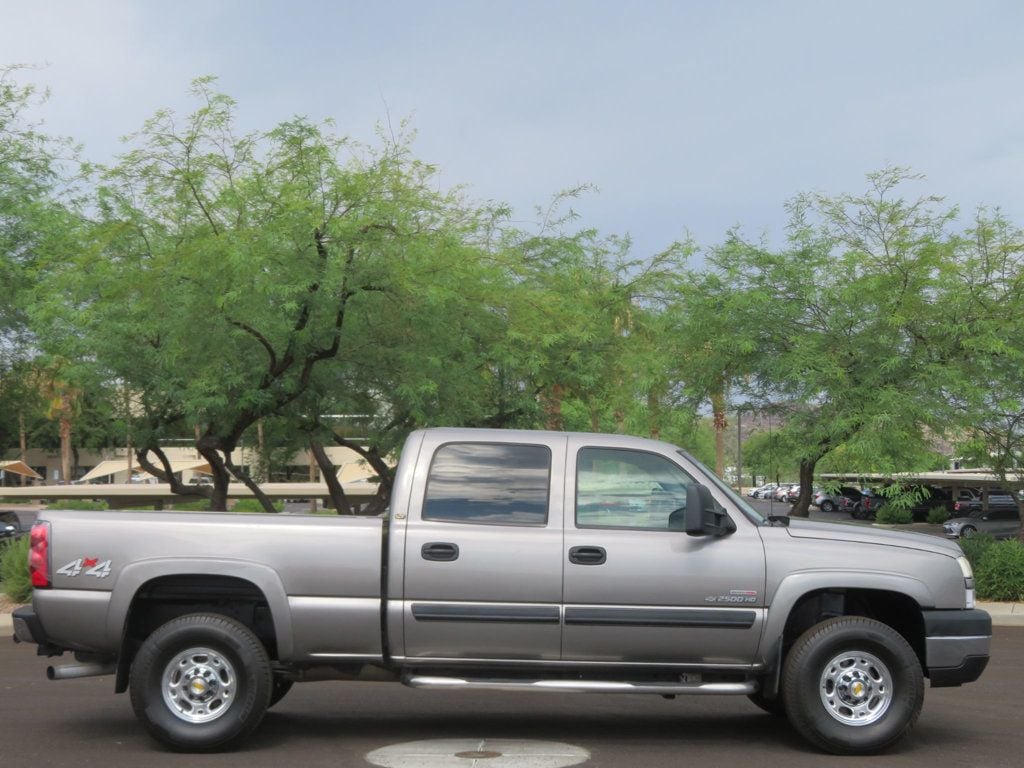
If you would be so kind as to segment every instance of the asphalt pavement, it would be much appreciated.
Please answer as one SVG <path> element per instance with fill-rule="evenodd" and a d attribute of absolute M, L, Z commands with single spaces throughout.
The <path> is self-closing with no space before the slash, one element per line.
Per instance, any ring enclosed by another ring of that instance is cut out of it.
<path fill-rule="evenodd" d="M 991 665 L 978 683 L 951 689 L 928 689 L 922 715 L 909 737 L 881 757 L 841 758 L 820 754 L 804 742 L 785 721 L 763 713 L 743 697 L 681 697 L 669 701 L 658 696 L 419 691 L 388 683 L 301 683 L 267 715 L 256 735 L 240 751 L 214 755 L 175 755 L 151 740 L 134 718 L 127 695 L 114 695 L 112 677 L 49 682 L 44 675 L 48 660 L 36 657 L 31 647 L 0 639 L 0 764 L 5 768 L 70 767 L 206 766 L 255 768 L 365 766 L 367 753 L 412 742 L 458 739 L 486 746 L 479 753 L 470 752 L 457 764 L 472 768 L 531 764 L 488 757 L 492 743 L 511 755 L 516 744 L 529 746 L 534 742 L 571 747 L 590 755 L 582 765 L 615 768 L 698 766 L 821 768 L 973 766 L 1020 766 L 1020 691 L 1024 689 L 1024 628 L 996 628 Z M 438 765 L 425 758 L 414 765 Z"/>

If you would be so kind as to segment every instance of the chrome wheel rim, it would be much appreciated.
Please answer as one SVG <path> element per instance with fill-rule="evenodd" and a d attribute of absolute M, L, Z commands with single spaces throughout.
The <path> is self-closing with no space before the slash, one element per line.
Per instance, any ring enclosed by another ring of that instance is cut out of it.
<path fill-rule="evenodd" d="M 885 664 L 874 655 L 862 651 L 850 650 L 835 656 L 825 667 L 820 679 L 820 697 L 825 708 L 833 718 L 845 725 L 864 726 L 877 722 L 885 713 L 893 700 L 893 683 L 891 674 Z"/>
<path fill-rule="evenodd" d="M 217 719 L 227 712 L 233 702 L 237 687 L 237 677 L 232 663 L 220 652 L 204 647 L 194 647 L 176 654 L 166 666 L 162 678 L 162 686 L 164 698 L 171 712 L 180 719 L 189 723 L 206 723 Z"/>

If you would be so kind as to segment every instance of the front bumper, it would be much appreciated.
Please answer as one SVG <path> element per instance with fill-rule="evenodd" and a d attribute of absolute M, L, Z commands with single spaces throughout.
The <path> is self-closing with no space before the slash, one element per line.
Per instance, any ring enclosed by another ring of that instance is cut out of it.
<path fill-rule="evenodd" d="M 957 686 L 977 680 L 985 669 L 989 660 L 992 630 L 991 616 L 982 609 L 964 610 L 923 611 L 925 630 L 926 667 L 932 687 L 946 687 Z"/>

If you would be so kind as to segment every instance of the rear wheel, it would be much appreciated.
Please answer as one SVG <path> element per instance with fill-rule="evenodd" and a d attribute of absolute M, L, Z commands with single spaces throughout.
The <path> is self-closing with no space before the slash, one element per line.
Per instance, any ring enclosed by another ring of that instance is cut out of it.
<path fill-rule="evenodd" d="M 884 749 L 902 738 L 915 722 L 921 710 L 924 694 L 923 672 L 915 652 L 901 635 L 885 624 L 861 617 L 840 617 L 825 621 L 811 628 L 798 639 L 786 659 L 782 687 L 786 712 L 794 728 L 814 745 L 834 754 L 868 754 Z"/>
<path fill-rule="evenodd" d="M 829 513 L 834 512 L 836 507 L 834 502 L 830 500 L 824 500 L 820 506 L 821 511 Z"/>
<path fill-rule="evenodd" d="M 273 685 L 269 659 L 261 642 L 249 628 L 231 618 L 214 614 L 192 614 L 175 619 L 163 625 L 145 640 L 133 662 L 130 683 L 131 701 L 136 714 L 154 737 L 172 749 L 197 752 L 224 749 L 234 745 L 256 730 L 269 704 Z"/>

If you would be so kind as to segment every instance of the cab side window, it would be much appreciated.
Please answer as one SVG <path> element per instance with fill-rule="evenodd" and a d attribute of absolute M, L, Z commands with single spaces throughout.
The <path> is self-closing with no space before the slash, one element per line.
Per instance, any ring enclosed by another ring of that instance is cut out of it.
<path fill-rule="evenodd" d="M 489 443 L 451 443 L 441 447 L 435 452 L 429 472 L 423 511 L 423 519 L 447 522 L 502 525 L 544 526 L 547 522 L 551 463 L 551 452 L 546 446 Z"/>
<path fill-rule="evenodd" d="M 639 451 L 589 447 L 578 451 L 576 473 L 576 527 L 581 528 L 619 528 L 657 530 L 682 530 L 686 501 L 686 486 L 695 480 L 671 461 L 660 455 Z"/>

